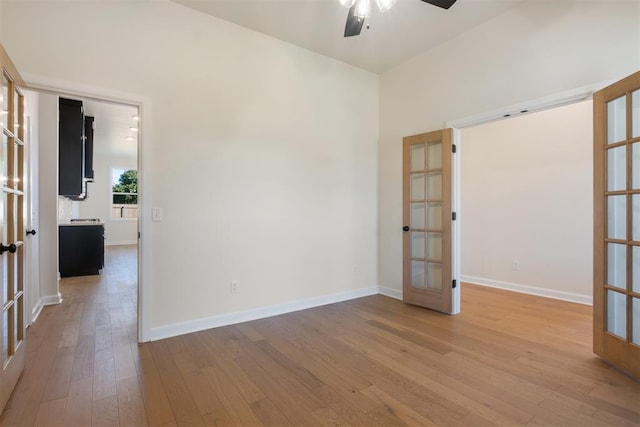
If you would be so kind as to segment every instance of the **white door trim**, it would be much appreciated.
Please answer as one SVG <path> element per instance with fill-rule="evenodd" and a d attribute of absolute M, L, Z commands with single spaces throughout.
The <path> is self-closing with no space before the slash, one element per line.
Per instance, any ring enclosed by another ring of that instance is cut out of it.
<path fill-rule="evenodd" d="M 457 129 L 461 129 L 511 117 L 517 117 L 518 115 L 545 110 L 586 100 L 591 98 L 594 92 L 610 84 L 612 81 L 604 81 L 584 86 L 574 89 L 519 103 L 474 115 L 463 118 L 447 121 L 445 127 Z"/>

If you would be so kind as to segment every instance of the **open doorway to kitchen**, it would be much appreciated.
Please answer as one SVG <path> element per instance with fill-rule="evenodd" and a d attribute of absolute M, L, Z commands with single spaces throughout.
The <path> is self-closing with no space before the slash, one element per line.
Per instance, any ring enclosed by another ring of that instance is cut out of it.
<path fill-rule="evenodd" d="M 117 332 L 136 340 L 138 335 L 139 203 L 138 176 L 139 168 L 139 106 L 89 97 L 40 90 L 28 92 L 38 119 L 32 122 L 34 140 L 37 140 L 37 164 L 32 165 L 33 181 L 39 190 L 31 215 L 38 219 L 39 260 L 37 266 L 39 283 L 30 284 L 34 294 L 32 311 L 36 316 L 41 306 L 61 303 L 78 316 L 87 317 L 78 335 L 95 335 L 103 324 L 118 325 L 118 331 L 110 331 L 110 336 Z M 64 187 L 63 178 L 73 171 L 64 160 L 69 154 L 64 148 L 63 105 L 70 105 L 82 112 L 83 156 L 81 194 L 69 193 Z"/>

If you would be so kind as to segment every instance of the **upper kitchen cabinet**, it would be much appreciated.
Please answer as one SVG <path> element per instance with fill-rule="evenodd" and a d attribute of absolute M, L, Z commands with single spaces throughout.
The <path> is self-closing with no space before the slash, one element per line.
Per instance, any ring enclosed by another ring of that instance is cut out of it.
<path fill-rule="evenodd" d="M 83 101 L 59 98 L 59 190 L 58 194 L 75 200 L 83 200 L 88 197 L 87 183 L 94 181 L 93 157 L 94 117 L 84 115 Z"/>
<path fill-rule="evenodd" d="M 76 199 L 84 199 L 86 196 L 86 184 L 84 180 L 84 165 L 85 161 L 84 140 L 85 121 L 82 101 L 60 98 L 59 101 L 59 189 L 58 194 L 64 196 Z"/>
<path fill-rule="evenodd" d="M 93 161 L 93 149 L 94 127 L 94 117 L 88 116 L 84 116 L 84 133 L 85 137 L 84 144 L 85 142 L 84 161 L 84 177 L 86 181 L 93 182 L 94 178 Z"/>

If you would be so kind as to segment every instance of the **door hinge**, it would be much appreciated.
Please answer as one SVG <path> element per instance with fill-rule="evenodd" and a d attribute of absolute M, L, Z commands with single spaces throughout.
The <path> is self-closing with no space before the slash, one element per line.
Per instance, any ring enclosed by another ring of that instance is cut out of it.
<path fill-rule="evenodd" d="M 452 288 L 456 288 L 457 286 L 457 282 L 454 278 L 454 280 L 452 280 Z"/>
<path fill-rule="evenodd" d="M 457 215 L 456 212 L 452 212 L 452 221 L 455 221 L 457 219 Z"/>
<path fill-rule="evenodd" d="M 138 231 L 138 239 L 140 239 L 141 235 L 140 231 L 139 233 Z"/>
<path fill-rule="evenodd" d="M 457 151 L 457 146 L 454 144 L 452 144 L 452 153 L 456 153 Z"/>

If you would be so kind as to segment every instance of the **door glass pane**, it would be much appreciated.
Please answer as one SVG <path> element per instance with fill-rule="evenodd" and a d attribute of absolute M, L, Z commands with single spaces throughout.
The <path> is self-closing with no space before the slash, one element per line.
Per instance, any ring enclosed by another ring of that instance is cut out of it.
<path fill-rule="evenodd" d="M 3 364 L 0 368 L 4 367 L 4 363 L 6 363 L 9 357 L 9 317 L 11 309 L 10 307 L 8 310 L 2 312 L 2 323 L 3 328 L 2 335 L 2 360 Z"/>
<path fill-rule="evenodd" d="M 626 340 L 626 295 L 611 290 L 607 290 L 607 323 L 606 330 Z"/>
<path fill-rule="evenodd" d="M 632 249 L 632 291 L 640 293 L 640 247 L 634 246 Z"/>
<path fill-rule="evenodd" d="M 19 285 L 19 276 L 20 278 L 19 271 L 20 265 L 19 261 L 20 257 L 18 256 L 18 252 L 22 251 L 22 247 L 18 247 L 16 253 L 12 255 L 12 261 L 14 265 L 13 284 L 13 295 L 15 296 L 19 291 L 20 290 Z"/>
<path fill-rule="evenodd" d="M 442 289 L 442 265 L 437 263 L 427 263 L 427 289 L 434 289 L 438 290 Z"/>
<path fill-rule="evenodd" d="M 15 349 L 19 341 L 23 338 L 21 332 L 20 334 L 20 330 L 22 323 L 22 311 L 21 309 L 23 300 L 22 296 L 16 300 L 16 304 L 13 306 L 15 307 L 14 312 L 14 319 L 13 323 L 14 327 L 13 340 L 13 348 Z"/>
<path fill-rule="evenodd" d="M 12 349 L 13 347 L 14 351 L 17 345 L 18 329 L 18 310 L 16 308 L 15 304 L 12 308 L 14 318 L 13 319 L 13 333 L 11 338 L 13 342 L 12 345 Z"/>
<path fill-rule="evenodd" d="M 632 240 L 640 241 L 640 195 L 632 195 Z"/>
<path fill-rule="evenodd" d="M 626 288 L 626 245 L 609 243 L 607 246 L 607 284 L 613 286 L 624 289 Z"/>
<path fill-rule="evenodd" d="M 442 167 L 442 143 L 439 141 L 435 142 L 431 142 L 427 143 L 427 169 L 438 169 Z"/>
<path fill-rule="evenodd" d="M 633 143 L 632 146 L 632 189 L 636 189 L 640 188 L 640 143 Z"/>
<path fill-rule="evenodd" d="M 20 158 L 19 153 L 20 152 L 19 148 L 19 144 L 16 142 L 13 147 L 14 151 L 13 152 L 13 162 L 14 162 L 12 182 L 10 184 L 12 189 L 18 189 L 19 187 L 20 176 L 19 176 L 21 169 L 19 163 Z"/>
<path fill-rule="evenodd" d="M 427 203 L 427 228 L 431 230 L 442 230 L 442 203 Z"/>
<path fill-rule="evenodd" d="M 640 345 L 640 298 L 632 298 L 632 342 L 638 345 Z"/>
<path fill-rule="evenodd" d="M 0 186 L 7 186 L 8 180 L 8 168 L 7 159 L 8 141 L 8 137 L 3 134 L 2 137 L 2 145 L 0 148 L 2 150 L 0 153 L 0 174 L 1 172 L 0 181 Z"/>
<path fill-rule="evenodd" d="M 423 170 L 425 167 L 425 148 L 424 144 L 415 144 L 411 145 L 410 152 L 410 170 L 412 171 Z"/>
<path fill-rule="evenodd" d="M 24 293 L 16 301 L 17 310 L 16 331 L 17 329 L 16 336 L 16 342 L 20 343 L 20 341 L 24 340 Z"/>
<path fill-rule="evenodd" d="M 411 232 L 411 258 L 420 258 L 425 259 L 425 232 Z"/>
<path fill-rule="evenodd" d="M 425 229 L 425 203 L 410 203 L 410 229 Z"/>
<path fill-rule="evenodd" d="M 427 233 L 427 259 L 434 261 L 442 261 L 442 233 Z"/>
<path fill-rule="evenodd" d="M 634 138 L 640 136 L 640 88 L 632 93 L 632 137 Z"/>
<path fill-rule="evenodd" d="M 611 196 L 607 197 L 607 229 L 608 227 L 607 237 L 614 239 L 622 239 L 626 240 L 626 196 L 623 195 L 619 196 Z"/>
<path fill-rule="evenodd" d="M 607 103 L 607 142 L 609 144 L 625 140 L 626 138 L 626 96 L 623 96 Z"/>
<path fill-rule="evenodd" d="M 9 254 L 7 251 L 4 255 L 0 256 L 0 261 L 3 265 L 2 272 L 2 286 L 3 302 L 5 303 L 9 301 L 9 290 L 11 285 L 9 282 Z M 7 216 L 7 202 L 8 198 L 6 193 L 3 190 L 0 194 L 2 198 L 2 208 L 0 212 L 1 217 L 0 222 L 2 228 L 2 232 L 0 236 L 0 242 L 6 245 L 9 241 L 8 237 Z"/>
<path fill-rule="evenodd" d="M 18 92 L 16 91 L 15 91 L 13 99 L 13 113 L 14 111 L 13 118 L 14 118 L 13 129 L 14 134 L 17 138 L 19 130 L 19 101 L 20 97 Z"/>
<path fill-rule="evenodd" d="M 626 190 L 626 146 L 620 146 L 615 148 L 607 150 L 607 188 L 609 191 L 622 190 Z"/>
<path fill-rule="evenodd" d="M 425 200 L 425 174 L 421 173 L 417 174 L 412 174 L 410 177 L 410 200 L 414 201 L 418 201 Z"/>
<path fill-rule="evenodd" d="M 411 286 L 414 288 L 425 289 L 425 264 L 423 261 L 419 261 L 411 260 Z"/>
<path fill-rule="evenodd" d="M 433 201 L 442 200 L 442 172 L 429 172 L 427 175 L 427 199 Z"/>
<path fill-rule="evenodd" d="M 4 128 L 8 128 L 7 122 L 8 118 L 8 104 L 9 100 L 8 95 L 8 89 L 9 83 L 5 75 L 2 73 L 1 86 L 2 84 L 0 95 L 1 98 L 0 103 L 0 123 Z"/>

